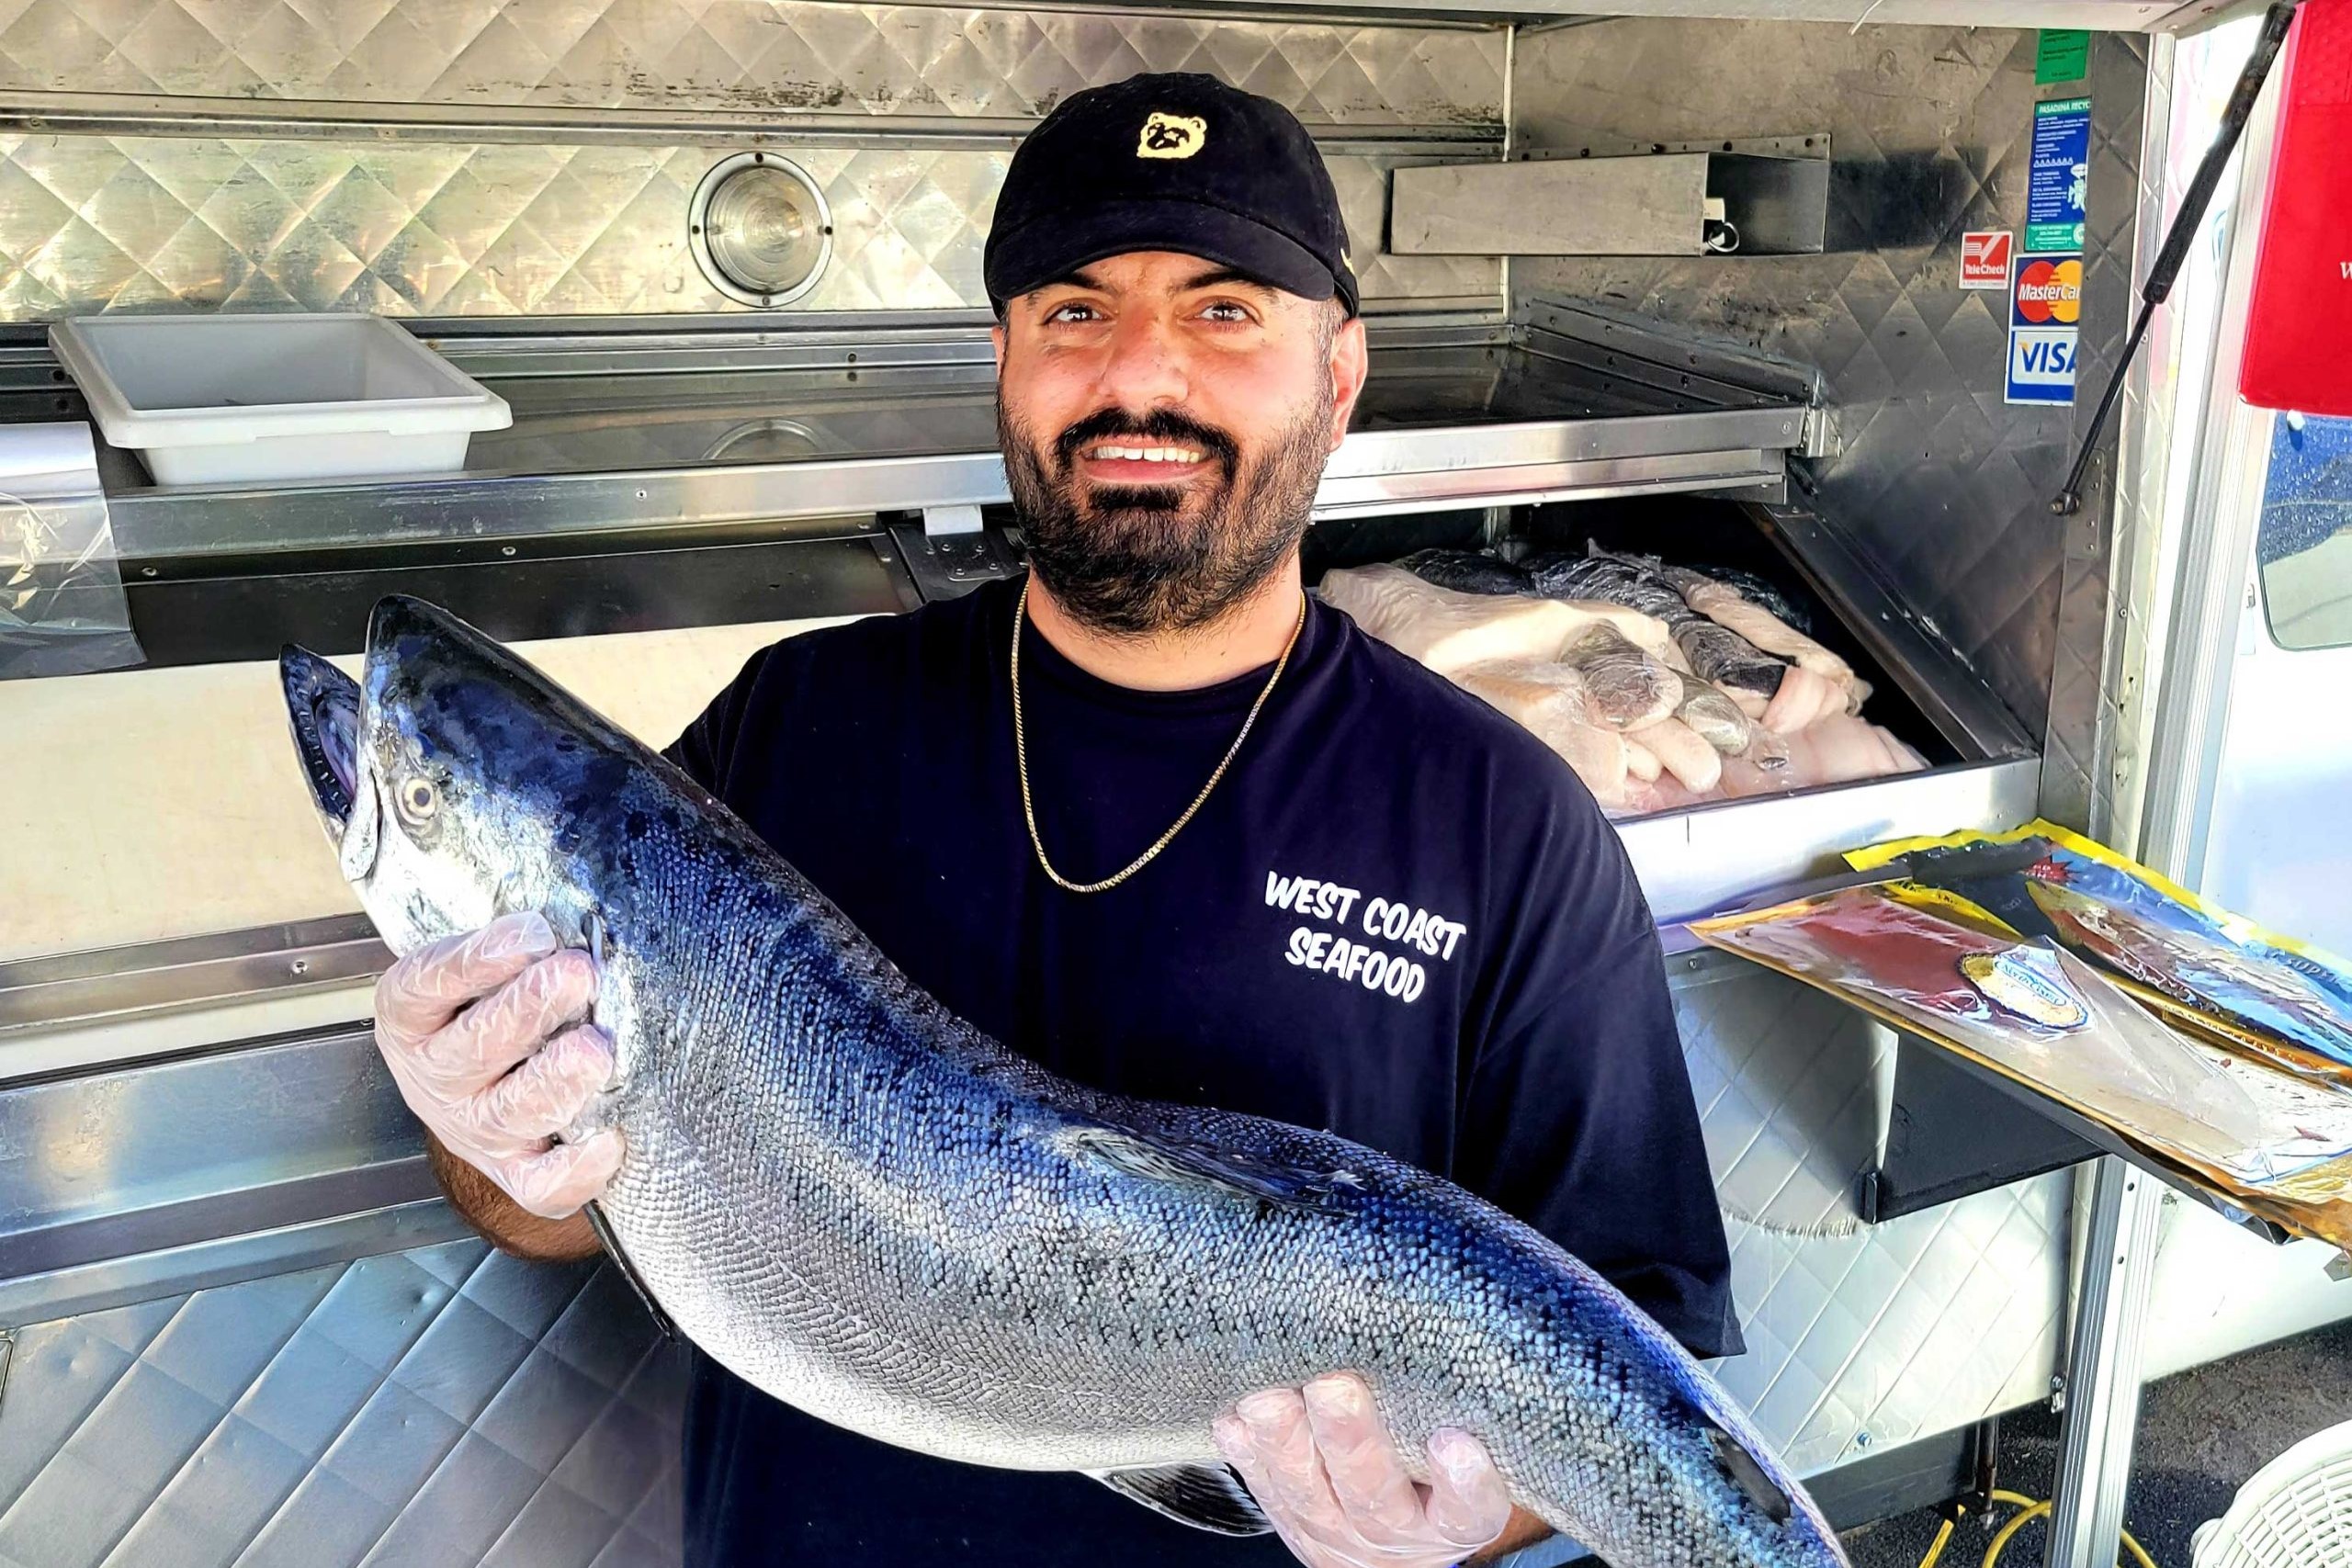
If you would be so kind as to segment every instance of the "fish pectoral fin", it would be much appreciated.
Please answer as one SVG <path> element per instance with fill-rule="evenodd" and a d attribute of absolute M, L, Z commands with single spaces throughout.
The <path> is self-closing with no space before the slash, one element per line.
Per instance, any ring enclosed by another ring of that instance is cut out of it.
<path fill-rule="evenodd" d="M 1736 1437 L 1720 1427 L 1711 1427 L 1707 1434 L 1714 1448 L 1718 1464 L 1745 1495 L 1775 1523 L 1785 1523 L 1795 1509 L 1792 1499 L 1769 1475 L 1761 1463 L 1745 1447 Z"/>
<path fill-rule="evenodd" d="M 643 1278 L 620 1247 L 598 1202 L 592 1201 L 582 1208 L 593 1233 L 616 1270 L 630 1287 L 665 1340 L 675 1341 L 682 1337 L 673 1322 L 657 1301 Z"/>
<path fill-rule="evenodd" d="M 1224 1149 L 1161 1137 L 1131 1129 L 1084 1126 L 1067 1134 L 1068 1145 L 1080 1156 L 1129 1177 L 1189 1186 L 1227 1196 L 1304 1208 L 1319 1207 L 1336 1192 L 1360 1185 L 1356 1177 L 1344 1169 L 1312 1168 L 1243 1150 Z"/>
<path fill-rule="evenodd" d="M 1272 1528 L 1238 1476 L 1224 1465 L 1176 1465 L 1083 1472 L 1117 1493 L 1164 1516 L 1201 1529 L 1227 1536 L 1246 1537 L 1269 1533 Z"/>

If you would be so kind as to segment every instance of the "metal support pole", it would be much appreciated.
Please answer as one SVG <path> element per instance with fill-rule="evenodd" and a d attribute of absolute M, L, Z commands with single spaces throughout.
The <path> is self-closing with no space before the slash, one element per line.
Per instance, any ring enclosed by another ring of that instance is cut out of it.
<path fill-rule="evenodd" d="M 2112 1156 L 2098 1161 L 2068 1368 L 2059 1467 L 2045 1562 L 2048 1568 L 2110 1568 L 2118 1560 L 2140 1398 L 2144 1340 L 2162 1189 L 2158 1179 Z"/>

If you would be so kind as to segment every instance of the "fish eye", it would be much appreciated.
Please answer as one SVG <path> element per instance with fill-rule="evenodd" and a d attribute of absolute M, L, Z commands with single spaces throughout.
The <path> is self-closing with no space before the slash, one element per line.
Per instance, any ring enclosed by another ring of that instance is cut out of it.
<path fill-rule="evenodd" d="M 401 782 L 395 792 L 395 808 L 401 821 L 410 828 L 420 828 L 430 821 L 438 807 L 438 789 L 430 778 L 419 774 L 410 776 Z"/>

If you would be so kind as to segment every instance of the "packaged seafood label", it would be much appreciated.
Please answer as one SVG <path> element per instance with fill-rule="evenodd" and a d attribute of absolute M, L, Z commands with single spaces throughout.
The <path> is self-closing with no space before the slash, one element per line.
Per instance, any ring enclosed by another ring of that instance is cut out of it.
<path fill-rule="evenodd" d="M 1961 973 L 1994 1005 L 2028 1021 L 2055 1030 L 2071 1031 L 2083 1027 L 2090 1020 L 2087 1006 L 2060 971 L 2056 954 L 2049 949 L 2020 947 L 1996 954 L 1973 953 L 1960 959 Z"/>

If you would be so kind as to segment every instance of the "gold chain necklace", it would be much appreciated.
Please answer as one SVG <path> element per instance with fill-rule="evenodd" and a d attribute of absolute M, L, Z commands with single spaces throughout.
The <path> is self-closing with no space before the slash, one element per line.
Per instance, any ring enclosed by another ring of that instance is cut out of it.
<path fill-rule="evenodd" d="M 1056 886 L 1070 893 L 1086 894 L 1108 890 L 1124 883 L 1160 853 L 1203 807 L 1233 761 L 1284 670 L 1306 622 L 1307 604 L 1302 592 L 1298 618 L 1269 679 L 1251 706 L 1238 734 L 1197 795 L 1174 823 L 1135 860 L 1110 877 L 1093 883 L 1076 883 L 1066 878 L 1051 864 L 1038 832 L 1027 769 L 1020 676 L 1021 633 L 1025 620 L 1029 581 L 1025 577 L 1016 608 L 1011 659 L 1011 676 L 1016 760 L 1023 815 L 1032 845 L 1042 870 Z"/>

